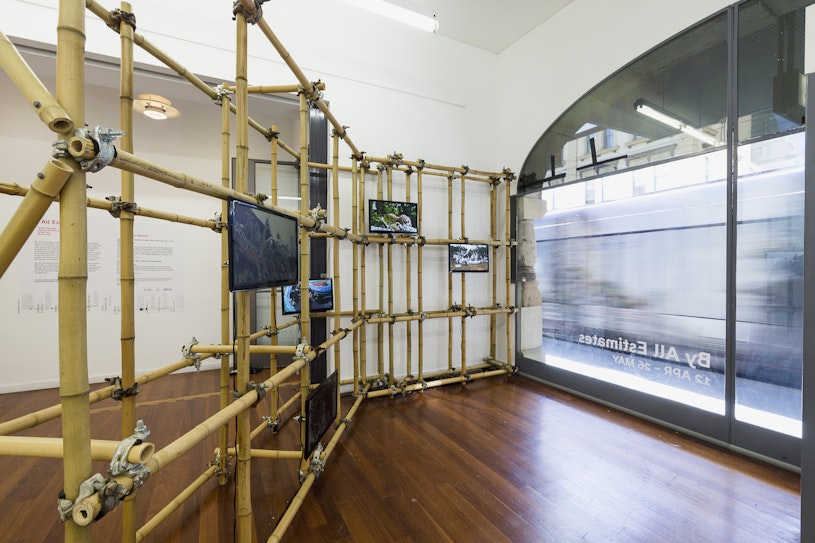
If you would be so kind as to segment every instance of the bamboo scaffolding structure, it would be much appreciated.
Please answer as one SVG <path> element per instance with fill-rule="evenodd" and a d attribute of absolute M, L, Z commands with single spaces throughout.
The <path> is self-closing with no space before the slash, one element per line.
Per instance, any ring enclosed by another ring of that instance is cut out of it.
<path fill-rule="evenodd" d="M 466 166 L 457 167 L 429 164 L 422 160 L 414 161 L 399 159 L 398 164 L 394 164 L 394 156 L 383 157 L 367 156 L 366 160 L 372 163 L 392 164 L 394 168 L 403 171 L 414 168 L 422 170 L 429 175 L 434 175 L 444 177 L 454 176 L 458 174 L 464 179 L 474 181 L 491 183 L 493 178 L 502 176 L 502 173 L 473 170 Z"/>
<path fill-rule="evenodd" d="M 333 167 L 331 171 L 333 202 L 333 218 L 334 226 L 339 228 L 340 205 L 339 196 L 339 136 L 337 132 L 333 130 L 332 137 L 332 163 Z M 334 300 L 335 307 L 339 310 L 341 306 L 340 261 L 339 255 L 340 251 L 340 239 L 335 237 L 333 245 L 333 278 Z M 333 353 L 334 363 L 334 369 L 338 377 L 341 373 L 341 349 L 338 342 L 334 347 Z M 334 314 L 334 330 L 339 330 L 341 327 L 341 317 L 339 311 Z M 337 387 L 336 400 L 338 406 L 340 399 L 340 388 Z M 335 425 L 339 424 L 339 409 L 335 418 Z M 356 254 L 357 249 L 355 246 L 353 249 Z M 354 177 L 351 183 L 355 182 Z"/>
<path fill-rule="evenodd" d="M 24 97 L 26 101 L 34 110 L 40 119 L 44 123 L 54 132 L 61 134 L 70 132 L 74 130 L 74 122 L 69 115 L 51 94 L 34 73 L 5 34 L 0 31 L 0 69 L 6 73 L 11 81 Z"/>
<path fill-rule="evenodd" d="M 448 377 L 461 377 L 458 372 L 451 373 L 449 370 L 444 369 L 424 374 L 423 379 L 416 377 L 409 379 L 405 375 L 400 384 L 406 385 L 410 384 L 421 383 L 427 379 L 439 378 L 443 376 Z M 493 370 L 499 368 L 503 368 L 506 372 L 507 366 L 504 362 L 497 361 L 486 362 L 470 366 L 468 371 L 471 375 L 482 370 Z M 376 379 L 370 379 L 364 383 L 370 383 L 373 387 L 378 384 Z M 351 384 L 351 380 L 341 380 L 339 385 L 346 385 Z M 392 392 L 395 389 L 391 388 Z M 488 360 L 486 357 L 484 360 Z"/>
<path fill-rule="evenodd" d="M 0 234 L 0 277 L 2 277 L 10 265 L 40 221 L 52 202 L 68 181 L 74 171 L 68 163 L 61 160 L 51 159 L 45 165 L 27 192 L 24 199 Z"/>
<path fill-rule="evenodd" d="M 393 279 L 393 244 L 387 244 L 387 262 L 388 274 L 387 278 L 388 296 L 388 313 L 393 315 L 394 311 L 393 300 L 394 300 Z M 388 362 L 389 366 L 388 377 L 388 383 L 393 386 L 394 382 L 395 363 L 393 322 L 388 325 Z M 386 165 L 387 179 L 387 199 L 393 200 L 393 167 L 389 164 Z"/>
<path fill-rule="evenodd" d="M 244 192 L 248 189 L 248 133 L 247 50 L 248 37 L 246 16 L 242 10 L 235 10 L 236 28 L 236 122 L 237 137 L 236 150 L 236 169 L 235 184 L 237 190 Z M 250 543 L 252 534 L 251 474 L 250 469 L 251 458 L 250 451 L 251 445 L 249 412 L 243 409 L 237 416 L 236 442 L 238 450 L 236 480 L 236 509 L 237 539 L 239 543 Z M 236 304 L 236 343 L 237 347 L 236 364 L 237 368 L 236 387 L 238 394 L 243 395 L 247 394 L 250 373 L 249 326 L 249 293 L 239 291 L 235 294 Z"/>
<path fill-rule="evenodd" d="M 357 236 L 364 228 L 364 224 L 359 220 L 361 215 L 360 209 L 360 200 L 364 200 L 364 192 L 360 192 L 364 185 L 359 182 L 359 178 L 364 178 L 364 174 L 359 168 L 359 163 L 356 157 L 352 157 L 352 181 L 351 185 L 352 201 L 352 233 Z M 352 304 L 353 318 L 357 319 L 359 315 L 360 305 L 359 301 L 360 291 L 359 271 L 360 259 L 360 254 L 365 252 L 365 245 L 353 247 L 352 258 L 352 273 L 353 277 L 352 288 Z M 362 371 L 362 362 L 365 358 L 365 346 L 362 342 L 361 331 L 355 331 L 353 339 L 353 393 L 357 394 L 359 390 L 359 382 Z M 363 293 L 366 287 L 363 282 L 361 286 Z"/>
<path fill-rule="evenodd" d="M 359 387 L 358 383 L 367 379 L 368 370 L 367 365 L 367 326 L 363 326 L 359 330 L 358 347 L 359 345 L 359 367 L 358 376 L 355 380 L 356 384 L 353 391 L 355 395 L 359 393 Z M 360 306 L 364 311 L 367 303 L 366 296 L 367 269 L 366 271 L 367 249 L 366 245 L 357 245 L 354 250 L 359 252 L 359 275 L 354 280 L 361 285 L 359 296 L 358 310 Z M 360 202 L 365 202 L 365 171 L 358 170 L 356 175 L 351 177 Z M 357 222 L 361 229 L 364 229 L 365 221 L 365 208 L 364 203 L 358 206 Z M 356 313 L 354 318 L 359 317 Z"/>
<path fill-rule="evenodd" d="M 279 420 L 280 415 L 286 411 L 290 407 L 295 404 L 299 397 L 299 393 L 291 397 L 289 400 L 279 407 L 271 409 L 270 420 L 262 422 L 252 430 L 250 435 L 251 439 L 255 439 L 264 430 L 271 427 L 275 427 L 273 422 Z M 279 394 L 279 386 L 272 386 L 268 394 Z M 227 450 L 226 448 L 218 450 Z M 279 425 L 277 428 L 279 432 Z"/>
<path fill-rule="evenodd" d="M 63 438 L 9 436 L 0 436 L 0 456 L 13 456 L 17 457 L 24 456 L 60 459 L 64 457 Z M 90 454 L 93 461 L 111 462 L 120 443 L 121 442 L 108 440 L 94 440 L 90 440 Z M 130 449 L 126 458 L 127 462 L 135 464 L 144 464 L 152 455 L 155 449 L 154 444 L 145 442 L 134 446 Z"/>
<path fill-rule="evenodd" d="M 121 303 L 121 388 L 128 390 L 135 385 L 135 340 L 136 336 L 135 321 L 135 275 L 134 252 L 134 214 L 125 208 L 121 210 L 119 215 L 120 233 L 120 281 Z M 119 30 L 121 46 L 120 93 L 120 127 L 124 134 L 121 139 L 122 150 L 133 152 L 133 27 L 123 20 Z M 122 505 L 122 543 L 135 543 L 136 525 L 136 503 L 134 494 L 134 499 L 126 499 Z M 129 437 L 136 425 L 136 409 L 135 396 L 127 394 L 122 397 L 121 434 L 123 439 Z M 135 202 L 134 176 L 131 172 L 121 171 L 121 199 L 125 202 Z M 130 12 L 132 8 L 128 2 L 121 2 L 121 11 Z"/>
<path fill-rule="evenodd" d="M 412 290 L 411 277 L 412 273 L 411 260 L 411 246 L 405 246 L 406 304 L 408 312 L 412 312 Z M 406 348 L 407 352 L 406 364 L 407 368 L 406 373 L 408 376 L 412 376 L 412 321 L 408 321 L 406 325 Z M 406 201 L 411 201 L 411 171 L 407 171 L 405 177 L 405 185 Z"/>
<path fill-rule="evenodd" d="M 178 510 L 181 506 L 188 499 L 210 479 L 218 472 L 218 466 L 213 465 L 181 492 L 177 497 L 173 499 L 163 508 L 146 522 L 135 534 L 137 542 L 140 542 L 174 512 Z"/>
<path fill-rule="evenodd" d="M 452 239 L 453 235 L 453 176 L 448 176 L 448 191 L 447 195 L 448 211 L 448 238 Z M 452 350 L 453 340 L 453 323 L 452 319 L 448 319 L 448 370 L 453 369 L 453 363 L 452 358 L 453 354 Z M 453 279 L 452 274 L 448 273 L 448 307 L 453 307 Z"/>
<path fill-rule="evenodd" d="M 309 187 L 308 152 L 309 132 L 309 105 L 305 91 L 301 90 L 299 94 L 300 144 L 300 212 L 303 217 L 309 212 Z M 301 223 L 300 230 L 300 277 L 301 307 L 300 317 L 301 327 L 301 340 L 308 345 L 311 335 L 311 323 L 310 308 L 307 302 L 309 293 L 308 286 L 310 275 L 310 242 L 307 229 Z M 310 366 L 308 363 L 301 372 L 300 377 L 301 381 L 300 394 L 301 405 L 300 410 L 301 415 L 300 424 L 300 441 L 301 451 L 305 451 L 307 437 L 306 433 L 307 397 L 310 390 Z M 308 465 L 307 458 L 302 458 L 300 464 L 300 472 L 306 472 Z"/>
<path fill-rule="evenodd" d="M 384 245 L 379 244 L 378 249 L 379 275 L 379 290 L 378 294 L 379 312 L 380 314 L 384 312 L 383 306 L 384 302 Z M 384 324 L 379 322 L 377 327 L 378 339 L 378 374 L 381 379 L 384 375 Z M 383 167 L 377 168 L 377 199 L 383 199 Z"/>
<path fill-rule="evenodd" d="M 497 240 L 497 222 L 496 218 L 497 200 L 497 184 L 493 183 L 490 192 L 490 235 L 492 240 Z M 497 333 L 496 327 L 497 323 L 496 316 L 492 315 L 490 319 L 490 357 L 494 359 L 496 355 Z M 491 275 L 491 298 L 493 306 L 497 306 L 498 301 L 497 280 L 497 274 L 495 269 Z M 495 246 L 492 246 L 490 250 L 491 254 L 491 261 L 495 263 L 496 268 L 498 264 L 498 252 Z"/>

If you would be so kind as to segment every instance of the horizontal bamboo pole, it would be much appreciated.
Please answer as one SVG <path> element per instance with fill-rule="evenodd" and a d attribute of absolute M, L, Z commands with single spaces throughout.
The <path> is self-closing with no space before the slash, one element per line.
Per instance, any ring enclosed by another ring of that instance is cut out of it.
<path fill-rule="evenodd" d="M 365 237 L 364 242 L 369 243 L 408 245 L 447 245 L 452 244 L 465 243 L 465 240 L 461 238 L 454 238 L 450 239 L 440 238 L 418 238 L 415 236 L 396 236 L 392 237 L 382 236 L 372 236 Z M 510 245 L 515 245 L 515 242 L 500 240 L 485 240 L 467 239 L 466 243 L 475 244 L 482 244 L 496 247 Z"/>
<path fill-rule="evenodd" d="M 11 81 L 24 97 L 27 102 L 35 111 L 39 117 L 54 133 L 65 133 L 74 130 L 74 123 L 68 114 L 37 77 L 5 34 L 0 31 L 0 68 L 7 74 Z"/>
<path fill-rule="evenodd" d="M 467 371 L 471 373 L 489 369 L 492 370 L 498 367 L 506 368 L 506 365 L 502 362 L 497 361 L 486 363 L 468 366 Z M 410 384 L 418 383 L 429 380 L 433 380 L 433 378 L 445 375 L 450 376 L 450 370 L 446 369 L 425 373 L 421 379 L 409 379 Z M 345 379 L 340 381 L 340 385 L 348 385 L 353 384 L 353 379 Z M 368 382 L 374 382 L 378 380 L 376 377 L 369 377 Z M 402 378 L 403 380 L 409 376 L 403 375 Z M 399 381 L 398 376 L 395 380 Z"/>
<path fill-rule="evenodd" d="M 131 213 L 147 218 L 162 220 L 213 229 L 216 227 L 216 222 L 211 219 L 202 219 L 181 215 L 174 213 L 150 209 L 137 206 Z M 0 193 L 21 196 L 26 196 L 32 188 L 14 183 L 4 182 L 0 181 Z M 88 197 L 87 200 L 87 206 L 91 208 L 103 210 L 110 212 L 114 205 L 112 201 Z M 59 201 L 58 196 L 51 201 Z"/>
<path fill-rule="evenodd" d="M 502 369 L 472 374 L 466 376 L 458 376 L 430 381 L 422 383 L 417 383 L 403 387 L 399 387 L 399 392 L 407 392 L 442 386 L 445 385 L 465 382 L 473 380 L 502 375 L 507 375 L 507 370 Z M 392 390 L 388 388 L 367 393 L 369 398 L 388 396 L 393 394 Z"/>
<path fill-rule="evenodd" d="M 41 458 L 63 458 L 63 438 L 4 436 L 0 436 L 0 456 L 25 456 Z M 111 461 L 120 442 L 107 440 L 91 440 L 91 455 L 93 461 Z M 135 464 L 144 464 L 152 455 L 155 448 L 152 443 L 142 443 L 132 447 L 127 456 L 127 462 Z"/>
<path fill-rule="evenodd" d="M 302 451 L 298 450 L 294 451 L 258 449 L 253 448 L 250 455 L 254 458 L 277 459 L 300 459 L 302 456 Z M 233 446 L 226 450 L 230 456 L 236 456 L 236 450 Z"/>
<path fill-rule="evenodd" d="M 188 499 L 211 478 L 215 475 L 218 465 L 211 466 L 185 489 L 177 497 L 173 499 L 162 509 L 141 527 L 136 533 L 136 541 L 140 542 L 162 522 L 168 518 L 170 514 L 178 510 L 183 503 Z"/>
<path fill-rule="evenodd" d="M 298 346 L 276 345 L 250 345 L 249 348 L 250 353 L 271 354 L 271 353 L 282 354 L 295 354 Z M 233 354 L 237 348 L 232 345 L 205 345 L 197 344 L 190 347 L 190 352 L 195 353 L 226 354 Z"/>
<path fill-rule="evenodd" d="M 12 435 L 25 429 L 31 428 L 61 416 L 62 412 L 61 403 L 23 416 L 0 424 L 0 436 Z M 179 361 L 153 371 L 143 374 L 136 379 L 136 384 L 143 385 L 179 370 L 194 364 L 195 359 L 183 359 Z M 93 404 L 108 398 L 115 389 L 112 385 L 89 393 L 89 403 Z M 197 360 L 201 361 L 211 357 L 210 355 L 203 355 Z"/>
<path fill-rule="evenodd" d="M 408 169 L 421 169 L 424 174 L 445 176 L 445 177 L 456 174 L 463 174 L 465 179 L 473 181 L 492 183 L 494 179 L 504 177 L 506 173 L 478 171 L 463 167 L 458 167 L 435 165 L 422 162 L 412 161 L 406 161 L 402 159 L 395 159 L 391 156 L 385 157 L 378 157 L 366 156 L 365 159 L 371 163 L 378 163 L 391 165 L 394 170 L 404 171 Z M 439 170 L 435 173 L 431 170 Z M 457 179 L 462 177 L 457 175 Z"/>
<path fill-rule="evenodd" d="M 0 276 L 1 278 L 32 233 L 54 199 L 63 188 L 73 172 L 72 168 L 65 162 L 53 159 L 47 162 L 21 203 L 0 235 Z"/>
<path fill-rule="evenodd" d="M 293 84 L 291 85 L 275 85 L 247 86 L 247 92 L 251 94 L 265 94 L 288 93 L 296 93 L 300 91 L 301 87 L 299 84 Z M 325 83 L 319 82 L 314 86 L 321 90 L 325 90 Z M 235 91 L 235 86 L 226 86 L 227 89 L 233 92 Z"/>
<path fill-rule="evenodd" d="M 225 408 L 216 413 L 153 455 L 146 465 L 152 474 L 159 472 L 214 432 L 219 430 L 220 426 L 227 423 L 241 412 L 249 408 L 257 399 L 257 390 L 252 389 Z M 262 384 L 266 386 L 278 385 L 297 372 L 316 356 L 315 351 L 310 351 L 305 358 L 297 359 Z"/>
<path fill-rule="evenodd" d="M 422 314 L 417 313 L 409 314 L 402 313 L 391 316 L 370 317 L 365 321 L 370 324 L 402 322 L 442 318 L 463 317 L 511 313 L 515 312 L 514 308 L 508 308 L 501 307 L 497 308 L 472 308 L 468 311 L 442 311 L 426 312 Z"/>

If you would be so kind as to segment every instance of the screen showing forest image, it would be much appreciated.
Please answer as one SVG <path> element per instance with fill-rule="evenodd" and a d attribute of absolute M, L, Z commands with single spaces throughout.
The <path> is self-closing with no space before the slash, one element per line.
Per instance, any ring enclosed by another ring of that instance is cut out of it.
<path fill-rule="evenodd" d="M 369 200 L 368 213 L 369 211 L 369 231 L 372 233 L 389 233 L 413 235 L 418 235 L 418 205 L 415 203 L 384 200 L 375 200 Z"/>

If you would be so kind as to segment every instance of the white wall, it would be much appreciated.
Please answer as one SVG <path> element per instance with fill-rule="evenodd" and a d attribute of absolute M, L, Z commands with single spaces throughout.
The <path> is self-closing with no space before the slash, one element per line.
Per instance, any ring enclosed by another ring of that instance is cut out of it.
<path fill-rule="evenodd" d="M 532 146 L 559 115 L 590 89 L 630 61 L 681 31 L 732 3 L 726 0 L 622 0 L 614 2 L 602 2 L 595 0 L 574 0 L 550 19 L 501 53 L 499 63 L 500 79 L 503 83 L 499 90 L 499 162 L 519 171 Z"/>

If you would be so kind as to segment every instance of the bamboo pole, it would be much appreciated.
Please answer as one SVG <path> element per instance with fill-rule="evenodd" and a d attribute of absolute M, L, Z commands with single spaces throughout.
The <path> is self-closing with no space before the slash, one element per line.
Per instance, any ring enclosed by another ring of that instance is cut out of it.
<path fill-rule="evenodd" d="M 366 268 L 367 252 L 367 245 L 361 244 L 354 248 L 359 251 L 360 268 L 359 272 L 359 276 L 354 278 L 355 282 L 358 282 L 361 287 L 359 290 L 359 305 L 354 317 L 356 320 L 364 312 L 367 304 L 366 295 L 367 272 Z M 360 205 L 358 205 L 358 224 L 361 230 L 365 229 L 365 170 L 357 170 L 356 176 L 352 176 L 352 182 L 356 188 Z M 358 378 L 354 380 L 358 383 L 367 379 L 368 368 L 367 367 L 367 326 L 362 326 L 359 330 L 359 338 L 358 342 L 359 348 L 359 365 Z M 359 385 L 357 384 L 353 391 L 356 396 L 359 392 Z"/>
<path fill-rule="evenodd" d="M 120 234 L 121 345 L 121 387 L 127 390 L 135 385 L 135 339 L 136 335 L 135 322 L 135 275 L 134 252 L 134 214 L 126 209 L 122 209 L 119 214 Z M 120 144 L 123 150 L 133 152 L 133 27 L 122 19 L 119 30 L 121 45 L 120 94 L 120 127 L 124 133 Z M 135 543 L 136 525 L 136 503 L 134 494 L 132 499 L 126 499 L 122 505 L 122 543 Z M 136 407 L 134 395 L 124 395 L 121 400 L 122 409 L 121 422 L 121 433 L 123 440 L 131 435 L 136 424 Z M 125 202 L 135 202 L 134 183 L 134 176 L 131 172 L 121 171 L 121 199 Z M 130 12 L 132 8 L 128 2 L 121 2 L 122 12 Z"/>
<path fill-rule="evenodd" d="M 309 106 L 306 94 L 302 89 L 299 95 L 300 143 L 300 212 L 302 216 L 308 215 L 309 207 L 309 172 L 308 168 L 309 116 Z M 300 320 L 301 324 L 301 341 L 308 344 L 311 336 L 311 319 L 308 301 L 308 284 L 310 273 L 310 242 L 307 229 L 301 224 L 300 231 L 300 278 L 301 306 Z M 310 368 L 308 363 L 301 373 L 301 409 L 300 438 L 301 450 L 305 451 L 306 437 L 306 430 L 305 419 L 307 415 L 306 402 L 310 387 Z M 305 471 L 307 467 L 307 459 L 303 458 L 301 462 L 301 471 Z"/>
<path fill-rule="evenodd" d="M 294 451 L 258 449 L 251 449 L 252 458 L 277 459 L 284 459 L 299 460 L 302 455 L 302 451 L 298 450 Z M 228 451 L 229 455 L 234 455 L 236 451 L 231 447 Z"/>
<path fill-rule="evenodd" d="M 383 315 L 384 311 L 384 246 L 379 243 L 378 250 L 379 274 L 378 313 Z M 383 379 L 385 373 L 384 368 L 384 324 L 380 322 L 377 327 L 378 337 L 378 376 Z M 382 173 L 384 168 L 381 166 L 377 168 L 377 199 L 383 199 L 383 177 Z"/>
<path fill-rule="evenodd" d="M 490 196 L 490 238 L 497 241 L 497 221 L 496 217 L 497 209 L 497 183 L 495 182 L 491 185 Z M 495 246 L 492 246 L 490 250 L 491 254 L 491 262 L 496 263 L 492 266 L 491 283 L 491 298 L 493 306 L 497 306 L 498 302 L 497 280 L 498 274 L 498 259 L 497 261 L 498 252 Z M 495 359 L 496 355 L 497 332 L 496 328 L 497 322 L 497 317 L 493 314 L 490 318 L 490 357 Z"/>
<path fill-rule="evenodd" d="M 511 185 L 509 176 L 505 184 L 505 238 L 507 243 L 505 247 L 505 259 L 506 291 L 506 307 L 511 307 L 511 253 L 510 249 L 511 239 L 511 209 L 510 205 L 511 195 L 510 191 Z M 512 316 L 508 313 L 506 319 L 506 358 L 507 364 L 513 365 L 513 347 L 511 341 L 511 334 Z"/>
<path fill-rule="evenodd" d="M 247 57 L 247 22 L 243 10 L 236 10 L 235 16 L 236 24 L 236 104 L 237 108 L 236 123 L 237 138 L 236 151 L 236 189 L 241 192 L 246 192 L 248 187 L 248 128 Z M 251 445 L 249 412 L 244 410 L 237 415 L 237 439 L 236 509 L 237 539 L 239 543 L 250 543 L 252 535 L 251 474 L 250 469 L 251 458 L 250 451 Z M 249 293 L 239 292 L 235 294 L 236 300 L 236 332 L 237 358 L 236 391 L 242 396 L 248 392 L 250 358 L 249 341 Z"/>
<path fill-rule="evenodd" d="M 421 316 L 424 310 L 423 299 L 423 246 L 419 245 L 417 249 L 417 272 L 418 278 L 417 290 L 418 300 L 418 312 Z M 419 168 L 417 172 L 417 196 L 418 208 L 417 227 L 420 236 L 423 231 L 423 190 L 423 168 Z M 421 381 L 424 377 L 424 331 L 423 322 L 421 319 L 418 324 L 418 379 Z"/>
<path fill-rule="evenodd" d="M 393 244 L 387 244 L 387 264 L 388 274 L 387 278 L 388 296 L 388 314 L 392 315 L 394 312 L 393 297 L 394 299 L 393 282 Z M 388 325 L 388 353 L 389 375 L 388 382 L 391 387 L 394 383 L 395 365 L 394 338 L 393 322 Z M 387 178 L 387 199 L 393 200 L 393 169 L 390 163 L 386 166 Z"/>
<path fill-rule="evenodd" d="M 364 225 L 360 220 L 360 201 L 364 199 L 364 186 L 359 183 L 359 176 L 364 176 L 364 170 L 360 169 L 360 165 L 355 155 L 352 159 L 352 169 L 353 169 L 351 186 L 352 212 L 352 232 L 355 236 L 364 230 Z M 360 286 L 360 251 L 364 254 L 365 245 L 359 244 L 353 248 L 352 259 L 352 303 L 353 319 L 357 319 L 360 315 L 360 287 L 363 293 L 365 288 L 364 282 Z M 355 331 L 352 343 L 353 347 L 353 394 L 358 394 L 360 377 L 362 370 L 362 361 L 365 357 L 365 345 L 362 341 L 362 331 Z M 364 303 L 361 307 L 365 308 Z"/>
<path fill-rule="evenodd" d="M 279 137 L 273 137 L 270 142 L 271 146 L 270 150 L 271 160 L 271 201 L 274 206 L 278 206 L 278 141 Z M 278 345 L 278 338 L 277 307 L 278 303 L 277 294 L 277 289 L 270 289 L 270 343 L 273 347 Z M 270 420 L 274 424 L 278 424 L 279 418 L 278 410 L 279 402 L 279 390 L 276 388 L 269 393 L 269 412 Z M 277 373 L 278 359 L 277 353 L 273 352 L 269 355 L 270 376 Z M 277 126 L 273 125 L 272 128 L 273 133 L 277 134 Z"/>
<path fill-rule="evenodd" d="M 76 164 L 71 164 L 74 171 L 61 191 L 60 206 L 60 256 L 58 277 L 59 295 L 59 341 L 60 397 L 62 408 L 62 431 L 64 446 L 64 488 L 66 500 L 76 500 L 80 485 L 92 475 L 90 447 L 89 390 L 87 351 L 87 317 L 86 308 L 87 276 L 87 249 L 86 176 Z M 85 19 L 81 0 L 61 0 L 59 6 L 57 37 L 57 99 L 77 126 L 84 126 L 84 71 Z M 65 543 L 90 542 L 92 532 L 69 519 L 65 524 Z M 61 134 L 67 138 L 71 134 L 67 131 Z"/>
<path fill-rule="evenodd" d="M 10 456 L 19 457 L 24 456 L 44 458 L 60 459 L 64 457 L 63 438 L 38 437 L 0 436 L 0 456 Z M 121 442 L 109 440 L 90 440 L 90 456 L 93 461 L 111 462 L 120 443 Z M 151 443 L 144 442 L 134 446 L 130 449 L 126 458 L 127 462 L 135 464 L 143 464 L 149 460 L 156 447 Z"/>
<path fill-rule="evenodd" d="M 452 175 L 448 177 L 448 238 L 452 239 L 453 235 L 453 179 Z M 453 334 L 453 322 L 451 318 L 448 321 L 448 371 L 453 368 L 452 356 Z M 451 273 L 448 273 L 448 307 L 453 308 L 453 278 Z"/>
<path fill-rule="evenodd" d="M 24 199 L 0 235 L 0 277 L 2 277 L 45 213 L 54 199 L 65 185 L 73 172 L 72 168 L 66 161 L 51 159 L 45 165 L 32 184 Z"/>
<path fill-rule="evenodd" d="M 31 69 L 5 34 L 0 31 L 0 69 L 6 73 L 9 78 L 38 116 L 52 131 L 61 134 L 68 133 L 74 131 L 74 123 L 70 116 L 50 93 Z"/>
<path fill-rule="evenodd" d="M 453 377 L 412 384 L 400 389 L 401 392 L 409 392 L 431 388 L 449 384 L 461 383 L 465 383 L 470 380 L 486 378 L 501 375 L 507 375 L 506 369 L 499 369 L 480 373 L 471 374 L 467 376 L 461 375 Z M 390 389 L 383 389 L 368 393 L 368 397 L 371 398 L 394 395 Z"/>
<path fill-rule="evenodd" d="M 339 176 L 339 136 L 335 129 L 332 134 L 332 171 L 333 215 L 334 226 L 339 228 L 340 224 Z M 340 314 L 341 304 L 340 261 L 339 255 L 340 251 L 340 239 L 335 237 L 333 245 L 333 279 L 334 301 L 337 311 L 334 317 L 334 330 L 339 330 L 341 327 L 341 318 Z M 341 349 L 338 342 L 334 348 L 333 354 L 334 360 L 334 368 L 338 377 L 341 373 Z M 337 405 L 339 405 L 340 397 L 340 388 L 337 387 L 336 397 Z M 339 424 L 339 411 L 337 411 L 334 424 Z M 355 253 L 357 248 L 353 247 Z M 355 181 L 352 176 L 352 183 Z"/>
<path fill-rule="evenodd" d="M 296 350 L 296 346 L 280 345 L 247 345 L 248 353 L 269 354 L 275 353 L 278 354 L 295 354 Z M 233 345 L 209 345 L 197 344 L 190 347 L 190 352 L 195 353 L 224 354 L 232 354 L 237 348 Z"/>
<path fill-rule="evenodd" d="M 460 222 L 460 233 L 462 238 L 466 240 L 466 223 L 465 219 L 466 201 L 466 185 L 465 172 L 460 173 L 461 183 Z M 467 320 L 462 318 L 461 325 L 461 371 L 462 375 L 466 375 L 467 367 Z M 466 273 L 461 273 L 461 306 L 467 308 L 466 291 Z"/>
<path fill-rule="evenodd" d="M 291 501 L 274 530 L 267 540 L 267 543 L 271 543 L 280 542 L 285 533 L 301 507 L 317 476 L 314 471 L 310 471 L 302 483 L 300 488 Z M 358 395 L 352 407 L 324 451 L 320 454 L 320 459 L 325 462 L 333 451 L 337 443 L 362 401 L 366 396 L 368 389 L 371 385 L 366 385 L 365 394 Z"/>
<path fill-rule="evenodd" d="M 62 404 L 58 404 L 30 413 L 0 424 L 0 436 L 12 435 L 26 429 L 31 428 L 59 417 L 62 415 Z M 194 360 L 188 359 L 184 359 L 140 376 L 136 380 L 137 385 L 143 385 L 193 364 Z M 89 403 L 94 404 L 110 397 L 115 387 L 109 386 L 89 393 Z M 210 356 L 202 356 L 199 360 L 204 360 Z"/>
<path fill-rule="evenodd" d="M 406 301 L 407 311 L 412 312 L 412 277 L 411 246 L 405 246 Z M 406 376 L 412 377 L 412 321 L 406 322 L 406 351 Z M 406 201 L 411 201 L 411 172 L 409 169 L 405 176 L 405 183 Z"/>
<path fill-rule="evenodd" d="M 140 542 L 174 512 L 178 510 L 189 498 L 211 478 L 216 474 L 219 466 L 211 466 L 176 497 L 169 502 L 166 506 L 157 513 L 136 532 L 136 541 Z"/>
<path fill-rule="evenodd" d="M 220 236 L 221 248 L 220 314 L 220 335 L 222 344 L 230 344 L 232 319 L 230 314 L 229 267 L 228 230 L 222 228 Z M 231 177 L 230 173 L 231 163 L 231 133 L 230 128 L 231 112 L 230 103 L 232 98 L 225 92 L 221 97 L 221 186 L 228 189 L 231 185 Z M 219 401 L 220 409 L 226 408 L 230 401 L 230 356 L 232 352 L 223 353 L 220 359 L 219 378 Z M 226 454 L 217 457 L 217 470 L 220 485 L 225 486 L 228 481 L 227 469 L 228 465 L 228 458 Z M 229 424 L 227 423 L 220 427 L 219 436 L 220 451 L 227 450 L 229 435 Z M 221 207 L 221 220 L 225 223 L 229 222 L 228 203 L 223 201 Z"/>

